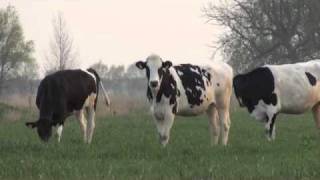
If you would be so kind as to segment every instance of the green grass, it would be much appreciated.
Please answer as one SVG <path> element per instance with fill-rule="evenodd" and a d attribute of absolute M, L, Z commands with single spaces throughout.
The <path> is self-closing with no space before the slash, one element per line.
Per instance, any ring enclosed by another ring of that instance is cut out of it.
<path fill-rule="evenodd" d="M 177 118 L 173 127 L 170 143 L 165 149 L 159 145 L 155 128 L 150 115 L 143 112 L 133 113 L 127 116 L 109 117 L 97 119 L 96 128 L 93 142 L 90 146 L 83 143 L 78 123 L 73 118 L 67 120 L 62 141 L 59 145 L 53 137 L 49 143 L 42 143 L 35 132 L 25 127 L 23 122 L 27 120 L 34 120 L 24 115 L 22 120 L 17 122 L 0 121 L 0 179 L 276 179 L 320 179 L 320 133 L 315 127 L 314 122 L 310 114 L 302 116 L 279 116 L 277 123 L 277 139 L 273 142 L 267 142 L 262 124 L 255 121 L 244 111 L 232 113 L 232 122 L 229 145 L 225 147 L 219 146 L 209 147 L 208 123 L 205 116 L 190 118 Z"/>

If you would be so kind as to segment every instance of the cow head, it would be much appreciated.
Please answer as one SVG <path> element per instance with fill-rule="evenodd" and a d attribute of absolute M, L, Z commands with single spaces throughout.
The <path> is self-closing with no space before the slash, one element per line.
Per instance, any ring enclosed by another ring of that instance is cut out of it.
<path fill-rule="evenodd" d="M 148 56 L 145 62 L 141 61 L 138 61 L 136 64 L 137 67 L 142 70 L 144 69 L 146 70 L 146 74 L 148 81 L 148 85 L 153 92 L 157 92 L 159 90 L 163 75 L 172 65 L 172 62 L 168 61 L 163 61 L 160 56 L 156 55 L 153 54 L 153 55 Z"/>
<path fill-rule="evenodd" d="M 49 121 L 45 119 L 40 120 L 42 119 L 39 120 L 35 122 L 28 122 L 27 121 L 26 126 L 31 128 L 34 129 L 32 128 L 37 128 L 37 131 L 40 138 L 42 140 L 45 142 L 47 142 L 51 136 L 52 134 L 52 127 Z"/>
<path fill-rule="evenodd" d="M 244 93 L 243 91 L 245 91 L 246 81 L 244 78 L 246 78 L 242 75 L 238 75 L 233 78 L 233 86 L 235 94 L 236 97 L 239 103 L 240 107 L 244 107 L 245 105 L 243 101 L 243 97 Z"/>

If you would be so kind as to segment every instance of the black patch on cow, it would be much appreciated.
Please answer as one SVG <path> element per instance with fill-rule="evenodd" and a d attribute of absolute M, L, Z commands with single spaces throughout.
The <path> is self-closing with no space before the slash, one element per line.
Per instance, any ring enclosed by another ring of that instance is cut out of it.
<path fill-rule="evenodd" d="M 147 89 L 147 97 L 150 102 L 151 102 L 153 98 L 150 87 L 149 86 L 148 84 Z M 150 76 L 150 70 L 148 66 L 145 66 L 146 72 L 146 76 L 149 82 Z"/>
<path fill-rule="evenodd" d="M 309 72 L 305 72 L 306 75 L 308 79 L 310 84 L 313 86 L 317 85 L 316 84 L 316 80 L 315 76 L 314 76 L 310 73 Z"/>
<path fill-rule="evenodd" d="M 151 90 L 149 86 L 147 88 L 147 97 L 149 101 L 150 102 L 151 102 L 153 98 Z"/>
<path fill-rule="evenodd" d="M 277 103 L 277 97 L 275 93 L 273 93 L 268 97 L 262 98 L 265 103 L 268 104 L 276 105 Z"/>
<path fill-rule="evenodd" d="M 151 87 L 150 89 L 149 85 L 148 83 L 147 90 L 147 97 L 150 103 L 152 101 L 153 97 L 151 90 Z M 158 69 L 159 80 L 160 78 L 161 80 L 163 76 L 166 71 L 167 71 L 169 70 L 161 67 Z M 150 75 L 150 70 L 148 66 L 145 67 L 146 71 L 146 76 L 149 83 Z"/>
<path fill-rule="evenodd" d="M 246 74 L 242 74 L 238 75 L 233 78 L 233 85 L 235 93 L 235 94 L 238 99 L 241 98 L 242 100 L 243 105 L 247 107 L 247 108 L 250 113 L 254 110 L 254 106 L 258 104 L 259 100 L 263 100 L 265 104 L 271 104 L 276 105 L 277 103 L 277 98 L 276 94 L 273 93 L 274 91 L 275 86 L 274 79 L 273 75 L 271 71 L 268 67 L 260 67 Z"/>
<path fill-rule="evenodd" d="M 42 133 L 43 129 L 39 130 L 39 127 L 43 126 L 47 127 L 47 125 L 54 126 L 59 124 L 63 124 L 66 118 L 71 115 L 73 111 L 81 109 L 86 99 L 91 93 L 96 93 L 98 97 L 98 87 L 100 80 L 100 78 L 96 72 L 92 69 L 88 69 L 89 72 L 93 73 L 96 78 L 96 82 L 92 76 L 82 70 L 65 70 L 56 72 L 45 77 L 40 83 L 37 94 L 36 101 L 37 106 L 40 111 L 39 120 L 37 121 L 38 131 L 39 135 L 46 132 L 51 134 L 51 126 L 49 130 Z M 47 135 L 40 136 L 43 140 L 47 140 Z M 96 107 L 96 100 L 95 105 Z"/>
<path fill-rule="evenodd" d="M 164 96 L 167 98 L 169 98 L 169 101 L 170 105 L 174 105 L 173 106 L 172 112 L 175 113 L 177 112 L 177 98 L 179 95 L 179 91 L 178 91 L 176 82 L 173 77 L 170 73 L 168 69 L 164 69 L 162 75 L 162 81 L 158 92 L 157 93 L 156 97 L 156 101 L 158 104 L 161 100 L 163 95 Z"/>
<path fill-rule="evenodd" d="M 201 89 L 206 90 L 205 89 L 205 81 L 209 87 L 211 80 L 211 74 L 205 69 L 200 68 L 199 66 L 188 64 L 180 64 L 182 65 L 174 66 L 175 70 L 179 73 L 177 73 L 181 80 L 183 86 L 185 90 L 186 96 L 191 108 L 192 108 L 196 105 L 198 106 L 202 104 L 203 103 L 203 99 L 201 99 L 202 92 Z M 198 86 L 200 89 L 197 89 Z"/>
<path fill-rule="evenodd" d="M 150 70 L 148 66 L 146 66 L 146 74 L 148 81 L 150 78 Z"/>

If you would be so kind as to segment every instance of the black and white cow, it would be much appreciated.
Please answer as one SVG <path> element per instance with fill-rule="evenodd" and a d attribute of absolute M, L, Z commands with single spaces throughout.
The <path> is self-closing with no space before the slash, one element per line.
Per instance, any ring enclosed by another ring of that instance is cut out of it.
<path fill-rule="evenodd" d="M 277 114 L 281 113 L 292 114 L 300 114 L 310 109 L 312 109 L 317 127 L 320 128 L 320 85 L 319 81 L 320 77 L 320 60 L 311 61 L 302 63 L 278 65 L 266 65 L 258 68 L 246 74 L 241 74 L 234 77 L 233 82 L 235 94 L 239 102 L 240 106 L 245 106 L 253 117 L 265 123 L 266 134 L 269 141 L 275 139 L 275 122 Z"/>
<path fill-rule="evenodd" d="M 231 122 L 230 121 L 229 113 L 230 99 L 232 92 L 232 82 L 233 72 L 230 66 L 224 63 L 213 63 L 207 66 L 199 66 L 188 64 L 181 64 L 173 67 L 170 61 L 164 61 L 157 55 L 154 54 L 147 57 L 146 61 L 140 61 L 135 64 L 140 69 L 145 69 L 148 81 L 147 96 L 152 105 L 151 109 L 159 136 L 160 142 L 164 147 L 168 143 L 170 135 L 170 130 L 173 124 L 176 115 L 189 116 L 195 116 L 207 112 L 210 120 L 211 142 L 213 144 L 217 144 L 219 140 L 220 131 L 222 136 L 222 144 L 226 145 L 228 140 L 228 135 Z"/>
<path fill-rule="evenodd" d="M 36 100 L 36 104 L 40 112 L 38 121 L 34 122 L 27 122 L 26 125 L 32 128 L 36 127 L 39 137 L 44 141 L 48 141 L 52 134 L 52 126 L 58 126 L 57 130 L 58 142 L 60 142 L 64 123 L 66 118 L 74 113 L 79 121 L 82 132 L 86 143 L 91 143 L 94 129 L 95 127 L 95 111 L 98 97 L 99 85 L 101 86 L 107 106 L 111 103 L 97 72 L 91 68 L 86 70 L 65 70 L 54 73 L 45 77 L 39 84 Z M 88 115 L 88 120 L 85 119 L 84 113 L 85 109 Z"/>

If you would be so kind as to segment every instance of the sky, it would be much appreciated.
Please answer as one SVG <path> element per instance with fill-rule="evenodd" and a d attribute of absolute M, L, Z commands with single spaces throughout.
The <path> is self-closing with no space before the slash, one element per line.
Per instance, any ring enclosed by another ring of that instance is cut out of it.
<path fill-rule="evenodd" d="M 52 38 L 52 22 L 54 17 L 61 11 L 66 21 L 69 32 L 73 39 L 74 47 L 77 52 L 77 60 L 76 67 L 85 68 L 101 60 L 104 63 L 111 65 L 118 65 L 123 64 L 128 65 L 139 60 L 144 60 L 149 54 L 154 53 L 158 54 L 165 60 L 171 60 L 174 64 L 183 63 L 198 63 L 209 60 L 212 56 L 213 49 L 210 46 L 223 32 L 222 28 L 208 23 L 202 10 L 208 3 L 215 0 L 203 0 L 0 0 L 0 7 L 3 8 L 10 4 L 14 6 L 18 12 L 26 40 L 33 40 L 35 43 L 35 54 L 38 64 L 43 65 L 45 56 L 48 52 L 50 42 Z M 219 55 L 212 59 L 222 59 Z"/>

